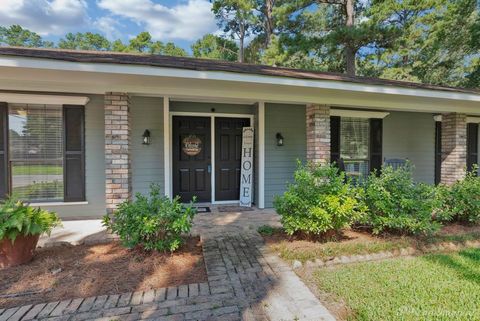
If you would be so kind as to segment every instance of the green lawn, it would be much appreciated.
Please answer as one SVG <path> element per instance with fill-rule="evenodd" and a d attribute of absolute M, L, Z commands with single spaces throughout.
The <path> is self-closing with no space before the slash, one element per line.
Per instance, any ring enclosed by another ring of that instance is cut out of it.
<path fill-rule="evenodd" d="M 63 174 L 63 170 L 61 166 L 49 165 L 35 165 L 31 166 L 15 165 L 12 169 L 13 175 L 48 175 L 46 174 L 53 175 L 61 175 Z"/>
<path fill-rule="evenodd" d="M 457 253 L 449 254 L 435 254 L 412 258 L 400 258 L 383 261 L 346 265 L 333 268 L 320 268 L 313 273 L 313 279 L 320 290 L 335 294 L 337 298 L 342 299 L 353 312 L 350 320 L 386 320 L 390 321 L 403 320 L 449 320 L 480 320 L 480 249 L 468 249 Z"/>
<path fill-rule="evenodd" d="M 384 251 L 390 251 L 397 250 L 411 246 L 412 244 L 408 238 L 398 238 L 393 241 L 387 240 L 371 240 L 355 243 L 328 242 L 324 243 L 313 243 L 303 249 L 301 245 L 295 246 L 288 242 L 282 242 L 276 245 L 272 246 L 273 251 L 279 253 L 282 258 L 288 261 L 298 260 L 302 262 L 313 261 L 316 259 L 326 260 L 334 257 L 369 254 L 378 253 Z"/>
<path fill-rule="evenodd" d="M 468 241 L 480 240 L 480 232 L 476 231 L 468 232 L 458 232 L 458 234 L 439 234 L 426 237 L 393 236 L 375 237 L 367 233 L 347 231 L 346 238 L 335 241 L 320 242 L 316 242 L 301 240 L 288 240 L 278 228 L 271 233 L 265 233 L 266 228 L 262 227 L 260 231 L 267 240 L 272 240 L 268 243 L 272 251 L 280 254 L 282 258 L 288 261 L 298 260 L 302 262 L 313 261 L 316 259 L 327 260 L 334 257 L 371 254 L 387 251 L 399 250 L 403 248 L 411 247 L 417 249 L 421 249 L 429 245 L 450 242 L 463 245 Z"/>

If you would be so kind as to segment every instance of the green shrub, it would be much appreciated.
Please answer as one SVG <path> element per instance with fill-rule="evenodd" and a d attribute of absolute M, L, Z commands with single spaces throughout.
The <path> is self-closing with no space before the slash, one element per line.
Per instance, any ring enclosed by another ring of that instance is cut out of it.
<path fill-rule="evenodd" d="M 449 187 L 445 186 L 438 186 L 439 194 L 442 205 L 438 213 L 439 220 L 445 221 L 449 221 L 453 220 L 468 223 L 480 223 L 480 179 L 477 175 L 477 168 L 467 173 L 464 179 L 458 181 Z"/>
<path fill-rule="evenodd" d="M 49 234 L 53 228 L 61 224 L 59 219 L 56 213 L 47 211 L 40 208 L 35 208 L 13 198 L 8 198 L 0 206 L 0 240 L 7 238 L 14 241 L 18 235 L 34 235 L 46 233 Z"/>
<path fill-rule="evenodd" d="M 368 214 L 365 218 L 364 223 L 371 227 L 374 234 L 385 232 L 392 232 L 404 234 L 430 234 L 439 229 L 440 224 L 434 220 L 432 214 L 438 206 L 438 200 L 435 193 L 435 187 L 427 184 L 419 183 L 415 183 L 412 177 L 412 172 L 413 168 L 409 162 L 404 166 L 394 170 L 391 166 L 383 167 L 380 175 L 375 175 L 378 173 L 371 173 L 367 179 L 365 186 L 365 201 L 369 209 Z"/>
<path fill-rule="evenodd" d="M 287 234 L 291 235 L 298 232 L 311 236 L 320 235 L 329 232 L 337 231 L 350 225 L 361 218 L 365 214 L 366 208 L 362 200 L 362 190 L 346 182 L 344 173 L 340 173 L 338 169 L 331 165 L 319 165 L 311 164 L 303 165 L 299 163 L 294 176 L 294 182 L 287 187 L 287 191 L 280 197 L 276 197 L 274 203 L 276 210 L 281 216 L 281 221 Z"/>
<path fill-rule="evenodd" d="M 273 227 L 269 225 L 263 225 L 259 227 L 258 226 L 257 232 L 262 235 L 267 236 L 272 236 L 274 233 L 283 231 L 281 230 L 283 229 L 279 228 Z"/>
<path fill-rule="evenodd" d="M 179 248 L 182 243 L 182 234 L 189 232 L 192 226 L 193 217 L 196 213 L 196 209 L 193 205 L 194 201 L 188 206 L 182 204 L 177 196 L 172 200 L 160 194 L 160 189 L 158 185 L 151 184 L 149 195 L 145 196 L 137 192 L 135 201 L 126 201 L 119 205 L 117 209 L 112 216 L 104 215 L 104 225 L 119 236 L 124 246 L 129 248 L 140 246 L 146 250 L 169 251 L 173 252 Z"/>

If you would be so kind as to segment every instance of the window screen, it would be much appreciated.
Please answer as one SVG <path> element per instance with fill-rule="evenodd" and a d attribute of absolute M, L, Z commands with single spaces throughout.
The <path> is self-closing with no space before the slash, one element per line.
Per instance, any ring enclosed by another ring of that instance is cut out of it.
<path fill-rule="evenodd" d="M 11 176 L 11 193 L 17 198 L 28 201 L 62 201 L 64 193 L 63 180 L 63 149 L 62 126 L 62 106 L 52 105 L 10 104 L 8 113 L 9 129 L 9 145 L 10 159 L 9 163 Z"/>
<path fill-rule="evenodd" d="M 369 120 L 362 118 L 346 118 L 342 117 L 340 127 L 340 157 L 344 160 L 345 170 L 348 175 L 354 178 L 358 178 L 367 177 L 369 170 Z"/>

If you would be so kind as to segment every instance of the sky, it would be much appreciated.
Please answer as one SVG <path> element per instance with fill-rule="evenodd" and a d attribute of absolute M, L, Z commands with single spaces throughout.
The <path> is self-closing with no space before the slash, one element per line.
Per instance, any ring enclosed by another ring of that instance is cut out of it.
<path fill-rule="evenodd" d="M 56 41 L 68 32 L 95 32 L 103 34 L 110 40 L 120 39 L 125 42 L 142 31 L 148 31 L 155 40 L 159 40 L 164 42 L 171 41 L 188 50 L 190 45 L 205 34 L 218 32 L 218 28 L 211 10 L 211 4 L 209 0 L 0 0 L 0 26 L 7 26 L 18 24 L 41 35 L 46 40 Z"/>

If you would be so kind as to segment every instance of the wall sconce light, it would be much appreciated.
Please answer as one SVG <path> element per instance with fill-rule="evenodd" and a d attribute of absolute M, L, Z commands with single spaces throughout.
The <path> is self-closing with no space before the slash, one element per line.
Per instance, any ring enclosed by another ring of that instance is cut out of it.
<path fill-rule="evenodd" d="M 277 146 L 283 146 L 284 144 L 284 137 L 280 134 L 282 133 L 278 133 L 276 134 Z"/>
<path fill-rule="evenodd" d="M 142 144 L 145 145 L 149 145 L 151 143 L 151 139 L 150 132 L 147 128 L 142 135 L 143 140 Z"/>

